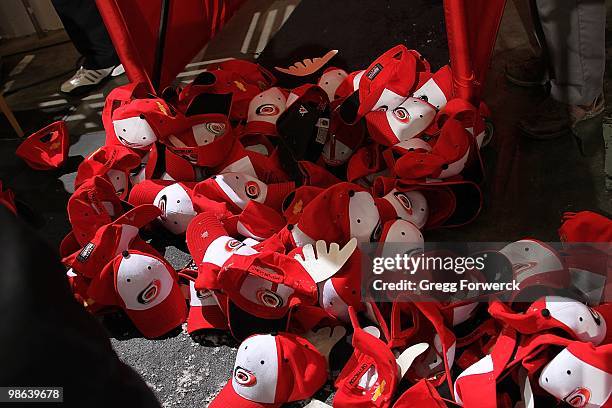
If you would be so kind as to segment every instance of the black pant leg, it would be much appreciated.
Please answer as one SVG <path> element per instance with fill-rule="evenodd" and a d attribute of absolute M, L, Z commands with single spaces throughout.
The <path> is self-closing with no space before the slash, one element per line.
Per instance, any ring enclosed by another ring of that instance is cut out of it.
<path fill-rule="evenodd" d="M 68 34 L 76 48 L 85 58 L 85 68 L 92 69 L 97 69 L 106 68 L 119 64 L 119 60 L 116 53 L 110 38 L 96 5 L 95 0 L 52 0 L 54 6 Z"/>

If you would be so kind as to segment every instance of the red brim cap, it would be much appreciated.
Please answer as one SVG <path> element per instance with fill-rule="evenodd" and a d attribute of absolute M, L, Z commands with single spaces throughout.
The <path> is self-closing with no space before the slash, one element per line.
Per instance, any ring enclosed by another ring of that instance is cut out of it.
<path fill-rule="evenodd" d="M 136 206 L 144 204 L 153 204 L 155 198 L 160 191 L 164 188 L 174 183 L 173 181 L 165 180 L 146 180 L 142 182 L 135 185 L 131 190 L 129 195 L 128 202 L 133 205 Z"/>
<path fill-rule="evenodd" d="M 47 170 L 61 167 L 68 158 L 69 142 L 69 136 L 65 121 L 57 121 L 34 133 L 24 140 L 19 146 L 16 151 L 16 155 L 23 159 L 32 168 L 38 170 Z"/>
<path fill-rule="evenodd" d="M 232 384 L 232 379 L 230 378 L 219 394 L 211 402 L 208 407 L 211 408 L 226 408 L 230 407 L 243 408 L 275 408 L 280 407 L 284 404 L 279 403 L 277 404 L 264 404 L 248 400 L 238 395 L 234 390 Z"/>
<path fill-rule="evenodd" d="M 191 305 L 187 319 L 187 332 L 192 333 L 199 330 L 208 329 L 228 330 L 229 329 L 226 316 L 218 305 L 206 305 L 199 306 Z"/>

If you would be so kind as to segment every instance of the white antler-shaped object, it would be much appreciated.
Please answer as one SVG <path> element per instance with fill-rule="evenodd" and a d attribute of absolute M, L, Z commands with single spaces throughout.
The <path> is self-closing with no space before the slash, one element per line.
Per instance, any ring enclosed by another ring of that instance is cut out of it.
<path fill-rule="evenodd" d="M 297 254 L 293 257 L 300 263 L 313 279 L 317 283 L 322 282 L 330 278 L 340 270 L 353 253 L 357 246 L 357 242 L 356 238 L 352 238 L 341 250 L 337 243 L 331 243 L 328 251 L 326 242 L 322 240 L 316 241 L 316 256 L 312 244 L 308 244 L 302 248 L 302 255 Z"/>
<path fill-rule="evenodd" d="M 275 67 L 276 70 L 285 74 L 295 76 L 305 76 L 310 75 L 319 70 L 337 54 L 339 50 L 331 50 L 321 57 L 316 57 L 312 59 L 304 59 L 303 61 L 299 61 L 288 67 L 287 68 Z"/>

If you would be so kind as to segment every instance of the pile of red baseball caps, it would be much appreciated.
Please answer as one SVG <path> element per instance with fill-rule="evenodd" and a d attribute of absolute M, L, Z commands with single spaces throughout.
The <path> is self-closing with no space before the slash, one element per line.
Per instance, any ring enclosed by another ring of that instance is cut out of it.
<path fill-rule="evenodd" d="M 423 246 L 423 235 L 430 229 L 461 226 L 475 219 L 481 207 L 482 166 L 479 151 L 485 135 L 487 109 L 453 97 L 451 67 L 446 66 L 434 72 L 420 53 L 400 45 L 387 51 L 363 70 L 351 73 L 329 67 L 317 81 L 289 90 L 278 87 L 273 74 L 255 63 L 236 59 L 211 65 L 190 84 L 168 88 L 156 97 L 139 84 L 122 85 L 109 94 L 102 114 L 107 142 L 80 164 L 67 211 L 73 229 L 60 245 L 75 297 L 93 314 L 123 311 L 144 337 L 155 339 L 168 334 L 186 322 L 187 332 L 201 345 L 239 343 L 235 366 L 227 385 L 210 405 L 214 407 L 271 407 L 311 398 L 331 378 L 335 388 L 333 407 L 444 407 L 450 400 L 467 407 L 532 407 L 535 400 L 555 406 L 559 400 L 576 407 L 612 406 L 611 307 L 605 303 L 592 308 L 574 299 L 551 294 L 529 304 L 499 302 L 493 295 L 489 302 L 436 303 L 401 300 L 389 303 L 365 302 L 361 294 L 362 256 L 359 244 Z M 607 277 L 596 260 L 609 259 L 610 252 L 561 253 L 536 240 L 526 239 L 508 245 L 498 252 L 525 287 L 540 284 L 566 288 L 574 270 L 589 270 Z M 563 242 L 612 242 L 612 221 L 592 212 L 569 214 L 560 231 Z M 60 123 L 34 137 L 35 149 L 23 145 L 19 154 L 30 162 L 59 164 L 67 145 Z M 176 271 L 154 246 L 154 240 L 185 244 L 193 262 Z M 352 346 L 345 358 L 336 352 L 340 344 Z M 39 144 L 54 144 L 54 155 Z"/>

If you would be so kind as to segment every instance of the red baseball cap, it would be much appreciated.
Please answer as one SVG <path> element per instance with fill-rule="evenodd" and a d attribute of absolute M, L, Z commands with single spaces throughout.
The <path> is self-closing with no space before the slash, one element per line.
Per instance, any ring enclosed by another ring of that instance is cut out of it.
<path fill-rule="evenodd" d="M 146 99 L 134 99 L 124 104 L 112 112 L 112 124 L 115 135 L 120 143 L 130 148 L 139 149 L 148 149 L 150 145 L 154 143 L 176 125 L 174 119 L 171 115 L 171 110 L 164 100 L 159 98 L 150 98 Z"/>
<path fill-rule="evenodd" d="M 380 198 L 375 199 L 376 205 L 383 222 L 394 220 L 398 218 L 411 222 L 419 228 L 423 228 L 427 223 L 429 215 L 429 205 L 425 193 L 416 189 L 404 191 L 399 191 L 394 188 Z"/>
<path fill-rule="evenodd" d="M 27 137 L 18 147 L 16 151 L 16 155 L 23 159 L 30 167 L 36 170 L 47 170 L 61 167 L 67 159 L 70 143 L 68 131 L 64 121 L 56 121 Z"/>
<path fill-rule="evenodd" d="M 88 292 L 89 296 L 98 302 L 108 305 L 115 305 L 121 307 L 143 335 L 148 338 L 160 337 L 185 322 L 187 315 L 187 305 L 183 294 L 178 284 L 178 278 L 176 272 L 164 258 L 134 250 L 126 250 L 111 260 L 91 283 Z"/>
<path fill-rule="evenodd" d="M 174 234 L 183 234 L 187 229 L 189 223 L 196 215 L 193 204 L 193 189 L 196 183 L 176 183 L 171 181 L 161 180 L 145 180 L 132 188 L 128 201 L 133 205 L 152 204 L 156 206 L 162 211 L 159 220 L 164 227 Z"/>
<path fill-rule="evenodd" d="M 194 280 L 189 281 L 190 294 L 189 311 L 187 319 L 187 333 L 193 333 L 205 329 L 210 329 L 229 330 L 227 319 L 221 308 L 217 299 L 218 294 L 207 290 L 196 290 Z"/>
<path fill-rule="evenodd" d="M 306 206 L 325 189 L 307 185 L 298 187 L 292 192 L 288 194 L 283 203 L 283 214 L 288 223 L 293 224 L 297 223 Z"/>
<path fill-rule="evenodd" d="M 217 69 L 229 71 L 239 74 L 246 82 L 256 85 L 262 90 L 274 85 L 277 80 L 273 74 L 262 66 L 256 63 L 247 60 L 237 59 L 231 59 L 229 60 L 216 63 L 207 66 L 207 69 L 212 70 L 217 70 Z"/>
<path fill-rule="evenodd" d="M 91 240 L 99 228 L 110 223 L 125 212 L 121 201 L 117 195 L 114 186 L 105 178 L 99 176 L 95 176 L 87 180 L 77 188 L 68 200 L 67 209 L 68 217 L 73 229 L 75 238 L 80 245 L 84 245 Z"/>
<path fill-rule="evenodd" d="M 573 407 L 612 407 L 612 368 L 611 364 L 612 358 L 612 344 L 596 346 L 588 342 L 572 342 L 548 363 L 541 372 L 538 383 L 544 390 Z"/>
<path fill-rule="evenodd" d="M 126 199 L 129 188 L 129 178 L 131 170 L 139 166 L 141 162 L 140 156 L 130 149 L 122 145 L 107 145 L 99 148 L 90 155 L 79 165 L 74 183 L 76 189 L 87 180 L 95 176 L 102 176 L 112 183 L 117 194 L 122 199 Z"/>
<path fill-rule="evenodd" d="M 598 345 L 605 339 L 607 332 L 607 323 L 604 317 L 595 310 L 584 304 L 573 299 L 557 296 L 546 296 L 531 304 L 529 308 L 523 313 L 515 313 L 504 303 L 497 301 L 492 302 L 489 307 L 489 312 L 493 318 L 500 320 L 521 333 L 528 334 L 538 333 L 546 330 L 559 329 L 564 331 L 577 340 L 588 342 Z"/>
<path fill-rule="evenodd" d="M 437 112 L 430 104 L 421 99 L 412 97 L 408 97 L 393 109 L 372 111 L 366 114 L 366 122 L 369 133 L 374 141 L 386 146 L 392 146 L 396 144 L 410 139 L 419 135 L 429 127 L 434 121 Z"/>
<path fill-rule="evenodd" d="M 351 183 L 344 182 L 335 185 L 322 192 L 306 206 L 297 224 L 291 228 L 291 235 L 296 246 L 301 246 L 321 239 L 327 242 L 335 242 L 342 246 L 353 237 L 357 238 L 359 242 L 369 242 L 377 240 L 376 234 L 380 232 L 380 223 L 379 214 L 372 195 L 362 187 Z"/>
<path fill-rule="evenodd" d="M 340 108 L 347 122 L 354 123 L 369 112 L 381 109 L 393 110 L 401 104 L 412 92 L 416 84 L 418 72 L 423 71 L 429 71 L 429 65 L 419 53 L 413 50 L 409 50 L 403 45 L 397 45 L 379 56 L 365 71 L 359 81 L 358 103 L 356 107 L 354 96 L 346 99 Z"/>
<path fill-rule="evenodd" d="M 191 116 L 177 116 L 182 123 L 179 130 L 171 134 L 166 134 L 160 137 L 162 141 L 171 150 L 178 155 L 184 158 L 193 164 L 201 166 L 210 167 L 217 166 L 225 160 L 227 156 L 231 151 L 236 140 L 236 136 L 233 131 L 228 119 L 224 114 L 202 114 Z"/>
<path fill-rule="evenodd" d="M 250 102 L 248 108 L 247 123 L 243 133 L 250 134 L 254 134 L 277 135 L 276 125 L 276 121 L 285 110 L 287 103 L 287 92 L 277 87 L 272 87 L 256 95 Z"/>
<path fill-rule="evenodd" d="M 279 407 L 285 403 L 302 400 L 312 397 L 323 385 L 327 379 L 327 364 L 324 357 L 306 340 L 294 334 L 286 333 L 278 333 L 277 335 L 259 334 L 250 337 L 243 341 L 238 350 L 231 379 L 210 404 L 210 408 L 232 407 L 251 408 L 264 408 Z"/>
<path fill-rule="evenodd" d="M 292 182 L 287 182 L 271 184 L 266 184 L 254 177 L 241 173 L 229 173 L 219 174 L 214 176 L 197 184 L 194 189 L 195 194 L 204 196 L 214 201 L 227 203 L 230 210 L 236 214 L 240 213 L 250 201 L 254 201 L 264 204 L 277 211 L 281 211 L 282 204 L 287 195 L 295 189 L 295 184 Z"/>
<path fill-rule="evenodd" d="M 218 284 L 228 296 L 229 300 L 246 313 L 265 319 L 280 319 L 287 315 L 291 307 L 301 304 L 311 305 L 316 303 L 318 294 L 315 282 L 299 263 L 294 258 L 275 252 L 262 252 L 257 254 L 245 255 L 234 254 L 223 266 L 220 270 L 217 277 Z"/>
<path fill-rule="evenodd" d="M 399 369 L 394 354 L 384 342 L 360 327 L 355 310 L 349 307 L 350 318 L 354 329 L 352 340 L 354 350 L 353 354 L 336 379 L 335 384 L 337 391 L 334 397 L 333 406 L 338 408 L 349 407 L 389 407 L 392 403 L 392 398 L 399 380 Z"/>
<path fill-rule="evenodd" d="M 443 109 L 446 105 L 446 103 L 454 97 L 453 95 L 452 72 L 449 65 L 445 65 L 437 71 L 425 82 L 416 89 L 413 94 L 413 97 L 424 100 L 434 107 L 437 111 Z"/>
<path fill-rule="evenodd" d="M 612 242 L 612 220 L 600 214 L 589 211 L 582 211 L 577 213 L 571 212 L 567 212 L 563 214 L 563 223 L 559 229 L 559 235 L 562 241 L 567 242 L 582 242 L 586 243 L 595 242 Z"/>
<path fill-rule="evenodd" d="M 394 171 L 397 176 L 403 179 L 419 179 L 430 178 L 443 179 L 458 175 L 462 172 L 467 162 L 473 139 L 472 135 L 464 128 L 460 121 L 453 119 L 448 119 L 443 126 L 440 134 L 431 151 L 424 152 L 414 151 L 408 152 L 395 161 Z"/>
<path fill-rule="evenodd" d="M 150 248 L 138 235 L 140 229 L 160 215 L 161 211 L 154 205 L 143 205 L 126 212 L 111 223 L 98 228 L 93 238 L 78 251 L 64 258 L 63 262 L 73 268 L 74 272 L 92 279 L 99 273 L 101 266 L 105 265 L 118 254 L 137 245 L 137 249 Z M 151 248 L 152 253 L 156 252 Z"/>

